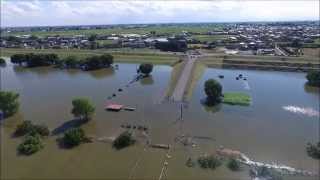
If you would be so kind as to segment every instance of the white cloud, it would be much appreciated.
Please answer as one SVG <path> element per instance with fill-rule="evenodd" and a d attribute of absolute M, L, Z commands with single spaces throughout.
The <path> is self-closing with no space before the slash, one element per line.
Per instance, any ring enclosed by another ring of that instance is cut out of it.
<path fill-rule="evenodd" d="M 112 0 L 102 1 L 91 1 L 87 2 L 81 1 L 36 1 L 1 1 L 1 26 L 21 26 L 44 25 L 59 25 L 92 24 L 112 24 L 135 23 L 195 22 L 210 22 L 233 21 L 290 20 L 306 20 L 310 19 L 314 20 L 318 19 L 319 9 L 319 2 L 317 1 L 258 1 L 192 1 L 138 1 L 124 0 L 116 1 Z"/>

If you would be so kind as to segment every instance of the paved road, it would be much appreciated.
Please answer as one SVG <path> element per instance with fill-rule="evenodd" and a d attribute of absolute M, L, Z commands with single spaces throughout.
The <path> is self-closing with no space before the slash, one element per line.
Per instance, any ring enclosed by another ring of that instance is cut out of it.
<path fill-rule="evenodd" d="M 173 92 L 172 96 L 172 100 L 175 101 L 182 101 L 183 99 L 184 93 L 191 75 L 194 63 L 195 63 L 196 57 L 191 55 L 188 55 L 185 61 L 187 61 L 184 63 L 186 63 L 182 72 L 183 73 L 181 73 L 176 86 Z"/>

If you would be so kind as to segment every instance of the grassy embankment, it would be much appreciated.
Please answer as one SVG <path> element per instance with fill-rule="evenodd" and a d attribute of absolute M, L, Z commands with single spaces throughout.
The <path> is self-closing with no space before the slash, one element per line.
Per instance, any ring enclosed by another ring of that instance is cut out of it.
<path fill-rule="evenodd" d="M 157 53 L 150 51 L 122 51 L 100 50 L 82 50 L 74 49 L 70 50 L 66 49 L 47 49 L 43 50 L 23 49 L 11 49 L 7 48 L 5 49 L 0 49 L 0 54 L 2 57 L 6 56 L 10 56 L 14 54 L 21 53 L 53 53 L 57 54 L 60 58 L 63 58 L 69 56 L 75 56 L 81 59 L 94 55 L 98 55 L 106 53 L 111 53 L 114 57 L 114 61 L 116 62 L 135 63 L 142 63 L 165 64 L 169 64 L 169 65 L 173 64 L 180 59 L 179 58 L 178 56 L 173 54 Z"/>
<path fill-rule="evenodd" d="M 223 103 L 227 104 L 234 105 L 249 106 L 251 102 L 251 97 L 248 95 L 244 93 L 236 92 L 230 92 L 228 93 L 224 93 Z"/>
<path fill-rule="evenodd" d="M 257 56 L 231 55 L 215 54 L 217 55 L 212 55 L 200 58 L 201 61 L 209 67 L 218 67 L 233 68 L 256 69 L 274 70 L 295 71 L 304 71 L 320 69 L 320 63 L 318 58 L 314 57 L 286 57 L 264 56 Z"/>

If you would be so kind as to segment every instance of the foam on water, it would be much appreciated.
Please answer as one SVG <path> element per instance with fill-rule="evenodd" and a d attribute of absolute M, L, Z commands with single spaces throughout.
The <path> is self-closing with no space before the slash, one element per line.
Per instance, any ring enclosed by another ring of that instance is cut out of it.
<path fill-rule="evenodd" d="M 287 111 L 298 114 L 301 114 L 309 116 L 319 116 L 319 111 L 316 110 L 310 107 L 301 107 L 289 105 L 290 106 L 283 106 L 282 108 Z"/>

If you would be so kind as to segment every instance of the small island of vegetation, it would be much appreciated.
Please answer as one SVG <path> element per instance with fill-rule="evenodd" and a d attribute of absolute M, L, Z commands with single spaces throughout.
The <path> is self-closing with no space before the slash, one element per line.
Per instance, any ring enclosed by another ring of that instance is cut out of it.
<path fill-rule="evenodd" d="M 24 141 L 20 144 L 19 144 L 17 149 L 20 154 L 26 155 L 30 155 L 37 152 L 43 148 L 44 146 L 42 142 L 42 138 L 46 136 L 49 136 L 50 132 L 47 126 L 43 125 L 35 125 L 30 121 L 23 121 L 22 123 L 18 125 L 14 134 L 16 136 L 24 136 Z"/>
<path fill-rule="evenodd" d="M 224 103 L 232 105 L 236 105 L 249 106 L 251 101 L 251 97 L 248 95 L 244 93 L 240 93 L 238 92 L 234 93 L 228 92 L 229 93 L 224 93 L 223 102 Z"/>

